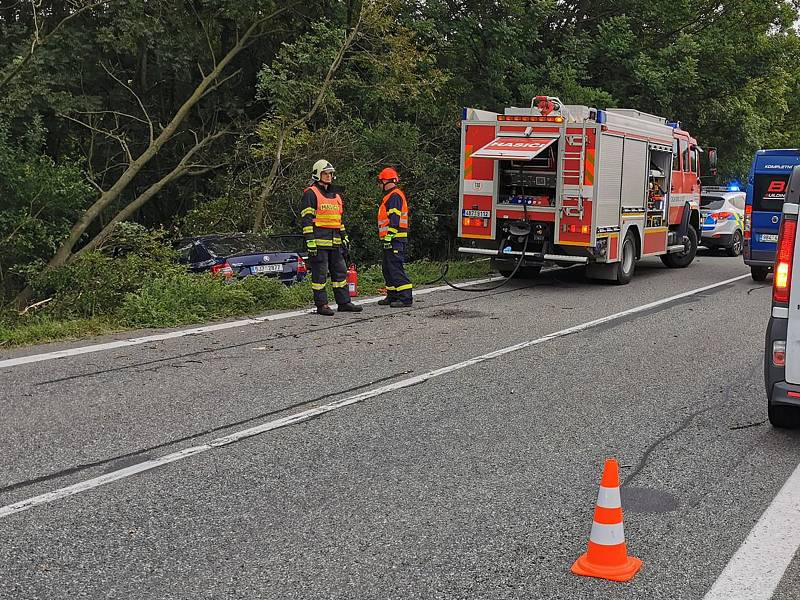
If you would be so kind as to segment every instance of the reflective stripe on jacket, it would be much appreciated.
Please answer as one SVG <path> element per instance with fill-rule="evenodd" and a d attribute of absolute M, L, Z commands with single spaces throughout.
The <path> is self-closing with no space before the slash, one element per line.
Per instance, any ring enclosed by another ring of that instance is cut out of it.
<path fill-rule="evenodd" d="M 394 188 L 387 193 L 383 199 L 379 208 L 377 218 L 379 237 L 382 239 L 389 237 L 389 239 L 398 238 L 406 238 L 408 234 L 408 206 L 406 197 L 403 191 L 398 188 Z"/>

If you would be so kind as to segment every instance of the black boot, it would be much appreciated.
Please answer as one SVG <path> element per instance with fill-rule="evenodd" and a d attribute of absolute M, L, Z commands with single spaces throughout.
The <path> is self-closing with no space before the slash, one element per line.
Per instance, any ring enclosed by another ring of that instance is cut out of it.
<path fill-rule="evenodd" d="M 362 312 L 363 307 L 350 302 L 348 303 L 338 305 L 338 312 Z"/>
<path fill-rule="evenodd" d="M 327 305 L 317 306 L 317 314 L 323 315 L 326 316 L 332 316 L 335 314 L 333 310 Z"/>
<path fill-rule="evenodd" d="M 395 308 L 408 308 L 412 306 L 412 302 L 403 302 L 398 300 L 390 302 L 390 307 Z"/>
<path fill-rule="evenodd" d="M 377 304 L 381 306 L 386 306 L 390 305 L 392 301 L 387 297 L 378 301 Z"/>

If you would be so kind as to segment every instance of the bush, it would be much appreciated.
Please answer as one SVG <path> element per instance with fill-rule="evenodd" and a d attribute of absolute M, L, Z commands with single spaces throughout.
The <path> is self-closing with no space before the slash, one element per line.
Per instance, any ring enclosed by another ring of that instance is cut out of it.
<path fill-rule="evenodd" d="M 155 276 L 170 276 L 185 272 L 185 268 L 176 262 L 177 255 L 164 241 L 165 233 L 161 231 L 150 231 L 139 225 L 131 223 L 121 223 L 111 237 L 97 250 L 85 253 L 70 264 L 52 270 L 32 280 L 32 286 L 38 299 L 53 298 L 52 303 L 47 306 L 46 312 L 60 318 L 85 318 L 117 312 L 128 294 L 138 290 Z"/>
<path fill-rule="evenodd" d="M 127 295 L 122 308 L 122 313 L 129 324 L 141 327 L 169 327 L 206 320 L 211 318 L 245 314 L 256 309 L 256 299 L 241 283 L 228 283 L 223 278 L 209 275 L 178 274 L 151 280 L 136 292 Z"/>

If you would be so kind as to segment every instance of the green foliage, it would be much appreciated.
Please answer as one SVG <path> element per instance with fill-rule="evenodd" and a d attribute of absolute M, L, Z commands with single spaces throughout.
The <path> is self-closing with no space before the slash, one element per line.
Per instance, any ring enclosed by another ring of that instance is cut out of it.
<path fill-rule="evenodd" d="M 220 277 L 178 274 L 172 276 L 153 279 L 144 284 L 139 290 L 126 298 L 123 305 L 122 312 L 129 324 L 145 327 L 167 327 L 206 320 L 215 317 L 222 317 L 248 313 L 255 308 L 254 297 L 240 285 L 227 283 Z"/>
<path fill-rule="evenodd" d="M 151 232 L 136 224 L 122 223 L 101 249 L 85 253 L 70 264 L 59 268 L 53 269 L 32 280 L 32 284 L 39 298 L 53 298 L 52 302 L 47 306 L 46 313 L 61 318 L 87 318 L 115 313 L 128 294 L 138 290 L 149 281 L 166 275 L 183 273 L 183 267 L 177 264 L 175 252 L 163 243 L 164 232 Z"/>
<path fill-rule="evenodd" d="M 221 127 L 231 132 L 197 155 L 192 173 L 165 188 L 134 217 L 147 228 L 178 227 L 186 235 L 250 229 L 268 174 L 277 169 L 264 222 L 272 232 L 299 232 L 298 203 L 314 160 L 324 156 L 337 166 L 356 261 L 378 262 L 381 250 L 375 232 L 375 211 L 381 195 L 373 180 L 383 165 L 397 166 L 411 205 L 411 254 L 414 259 L 451 256 L 455 237 L 460 107 L 469 106 L 493 110 L 526 105 L 537 94 L 557 95 L 569 103 L 631 107 L 678 120 L 706 146 L 719 147 L 721 177 L 743 177 L 757 148 L 800 146 L 800 40 L 795 30 L 799 0 L 602 0 L 370 0 L 309 0 L 283 13 L 237 57 L 176 133 L 98 222 L 107 222 L 113 212 L 165 175 L 200 137 Z M 132 0 L 98 5 L 56 32 L 0 95 L 0 286 L 6 299 L 35 275 L 98 192 L 87 181 L 109 190 L 127 164 L 126 148 L 135 156 L 150 143 L 150 120 L 157 134 L 197 85 L 253 22 L 286 4 L 275 0 L 211 0 L 187 3 L 164 0 Z M 154 269 L 146 277 L 157 276 L 165 260 L 136 253 L 115 258 L 105 247 L 37 283 L 38 294 L 56 293 L 52 311 L 75 315 L 95 315 L 141 284 L 135 269 Z M 0 5 L 0 79 L 22 61 L 35 31 L 31 8 L 38 6 L 40 32 L 46 32 L 86 0 L 60 1 Z M 362 14 L 358 40 L 347 53 L 314 118 L 298 123 L 312 107 L 338 49 Z"/>
<path fill-rule="evenodd" d="M 68 161 L 58 164 L 51 158 L 41 153 L 41 141 L 43 133 L 40 123 L 33 123 L 28 136 L 12 143 L 6 128 L 0 122 L 0 220 L 0 299 L 19 289 L 52 254 L 58 244 L 87 203 L 92 193 L 76 163 Z"/>
<path fill-rule="evenodd" d="M 217 276 L 171 272 L 159 277 L 152 277 L 143 282 L 140 287 L 124 295 L 123 299 L 116 295 L 117 306 L 108 306 L 105 294 L 95 300 L 94 309 L 103 308 L 105 312 L 96 311 L 94 317 L 75 317 L 78 311 L 64 312 L 63 307 L 57 310 L 42 308 L 21 316 L 14 312 L 0 313 L 0 348 L 65 339 L 78 338 L 132 328 L 171 327 L 269 311 L 308 307 L 312 298 L 312 290 L 308 281 L 287 286 L 274 278 L 248 277 L 242 280 L 229 282 Z M 407 264 L 407 271 L 413 283 L 417 286 L 439 279 L 444 264 L 425 260 Z M 485 276 L 489 271 L 489 261 L 456 261 L 450 264 L 448 278 L 453 281 Z M 361 269 L 359 273 L 359 289 L 361 297 L 377 295 L 385 285 L 380 266 L 373 265 Z M 74 300 L 92 308 L 89 301 L 78 298 Z M 92 311 L 83 309 L 86 314 Z"/>

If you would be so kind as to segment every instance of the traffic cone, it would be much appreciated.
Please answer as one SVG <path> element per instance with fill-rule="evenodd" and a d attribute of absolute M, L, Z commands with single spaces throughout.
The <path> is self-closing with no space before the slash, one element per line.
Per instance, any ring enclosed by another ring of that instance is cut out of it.
<path fill-rule="evenodd" d="M 588 576 L 617 581 L 627 581 L 633 578 L 642 565 L 642 560 L 627 555 L 623 526 L 623 519 L 619 486 L 619 468 L 616 459 L 607 459 L 600 485 L 591 533 L 587 551 L 576 560 L 571 569 L 576 575 Z"/>

